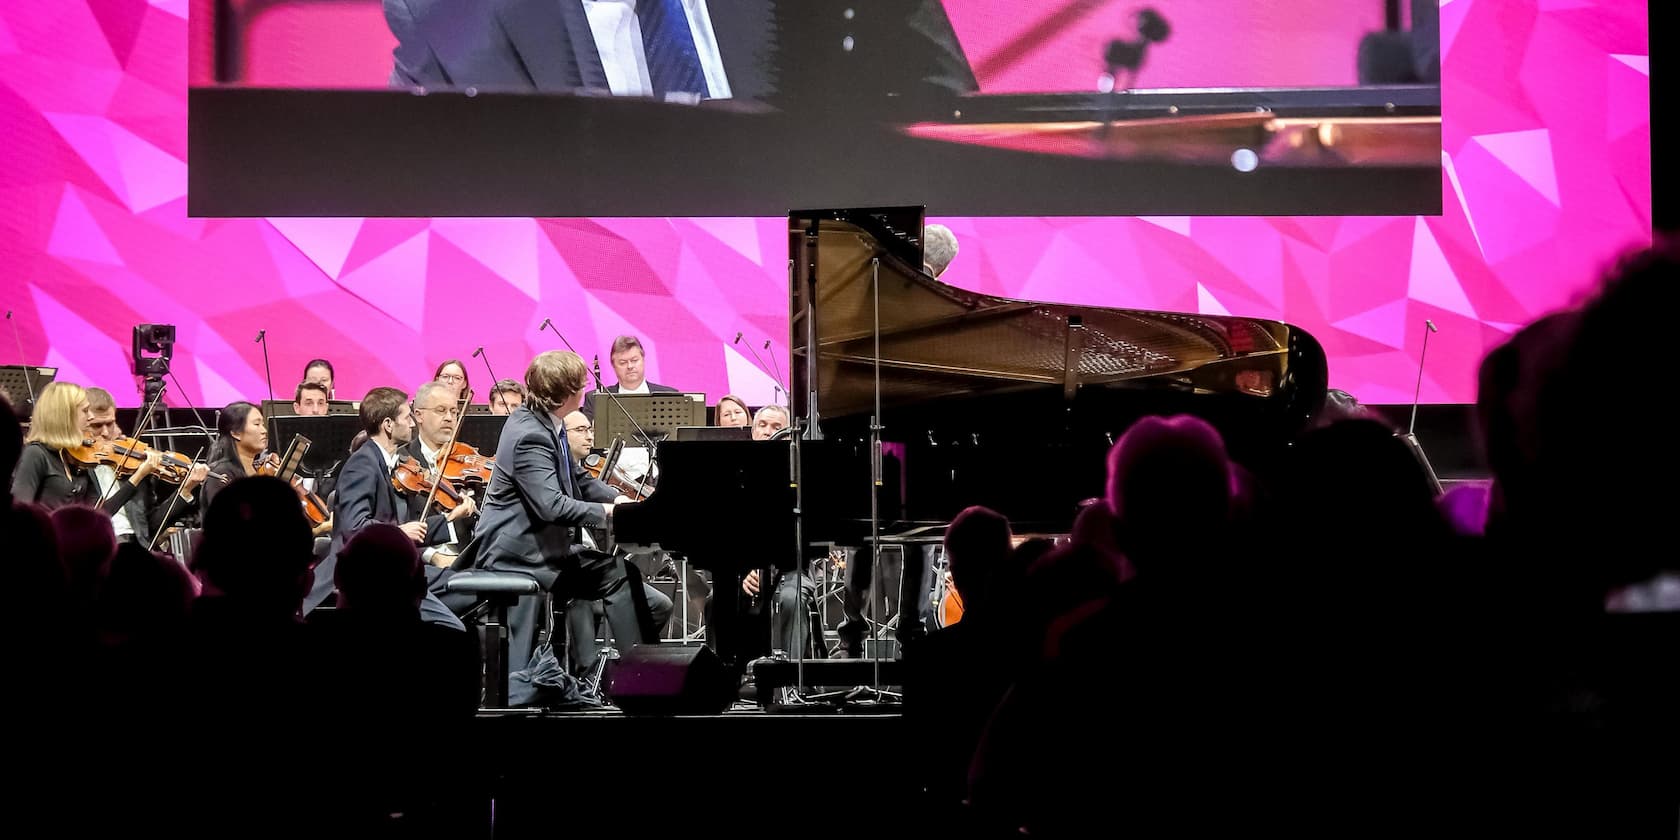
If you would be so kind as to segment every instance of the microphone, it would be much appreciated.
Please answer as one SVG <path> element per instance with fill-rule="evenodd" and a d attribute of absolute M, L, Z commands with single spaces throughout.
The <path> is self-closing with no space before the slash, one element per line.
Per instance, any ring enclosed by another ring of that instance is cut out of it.
<path fill-rule="evenodd" d="M 8 309 L 5 317 L 10 324 L 17 345 L 20 365 L 27 365 L 20 332 L 17 323 L 13 317 L 13 311 Z M 24 377 L 28 394 L 29 404 L 32 408 L 36 401 L 36 394 L 33 388 L 33 380 L 28 371 L 24 371 Z"/>
<path fill-rule="evenodd" d="M 485 367 L 491 378 L 493 391 L 505 410 L 506 406 L 505 398 L 502 397 L 502 392 L 495 391 L 495 385 L 500 381 L 496 376 L 489 362 L 483 345 L 481 345 L 472 353 L 473 357 L 482 359 Z"/>
<path fill-rule="evenodd" d="M 545 329 L 549 329 L 551 326 L 551 319 L 545 318 L 539 326 L 539 332 Z"/>
<path fill-rule="evenodd" d="M 776 384 L 777 394 L 776 398 L 779 404 L 780 395 L 788 392 L 780 376 L 779 367 L 773 377 Z M 759 368 L 762 372 L 766 366 L 755 348 L 749 342 L 748 348 Z M 738 345 L 742 341 L 743 334 L 738 332 L 734 343 Z M 764 348 L 768 351 L 770 342 L 766 339 Z"/>
<path fill-rule="evenodd" d="M 1432 320 L 1426 319 L 1425 323 L 1427 327 L 1430 332 L 1438 332 L 1437 327 L 1433 324 Z"/>
<path fill-rule="evenodd" d="M 268 351 L 266 340 L 266 329 L 260 329 L 253 343 L 258 343 L 262 346 L 265 376 L 265 381 L 267 385 L 268 395 L 268 399 L 272 402 L 274 398 Z"/>

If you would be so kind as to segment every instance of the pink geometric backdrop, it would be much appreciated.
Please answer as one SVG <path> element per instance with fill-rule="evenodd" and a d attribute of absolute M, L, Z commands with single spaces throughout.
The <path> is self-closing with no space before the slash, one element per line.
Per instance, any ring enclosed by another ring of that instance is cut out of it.
<path fill-rule="evenodd" d="M 187 0 L 57 0 L 0 6 L 0 304 L 13 311 L 23 349 L 0 335 L 0 360 L 58 366 L 62 378 L 111 388 L 125 405 L 137 402 L 126 358 L 133 323 L 178 324 L 177 399 L 212 405 L 266 394 L 256 331 L 269 330 L 277 390 L 290 391 L 309 356 L 325 355 L 338 363 L 340 395 L 354 397 L 381 383 L 415 387 L 442 357 L 466 357 L 482 343 L 501 376 L 517 376 L 532 353 L 556 345 L 534 328 L 550 316 L 586 356 L 603 351 L 614 333 L 637 332 L 650 347 L 652 379 L 716 395 L 732 390 L 757 403 L 771 398 L 771 380 L 745 347 L 768 339 L 786 371 L 785 240 L 780 219 L 495 220 L 307 219 L 203 220 L 186 217 Z M 1475 365 L 1485 349 L 1531 318 L 1577 298 L 1616 254 L 1651 239 L 1649 94 L 1646 4 L 1635 0 L 1449 0 L 1442 7 L 1444 87 L 1443 216 L 1426 218 L 945 218 L 962 239 L 962 253 L 945 278 L 955 285 L 1020 297 L 1112 306 L 1228 313 L 1284 319 L 1317 335 L 1330 354 L 1332 383 L 1374 403 L 1410 399 L 1426 317 L 1436 321 L 1422 396 L 1428 401 L 1471 401 Z"/>

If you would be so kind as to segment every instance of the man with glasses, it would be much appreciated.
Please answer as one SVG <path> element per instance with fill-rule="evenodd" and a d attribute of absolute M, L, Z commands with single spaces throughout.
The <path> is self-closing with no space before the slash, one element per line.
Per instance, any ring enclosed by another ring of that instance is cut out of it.
<path fill-rule="evenodd" d="M 454 397 L 456 386 L 440 380 L 423 384 L 417 391 L 413 404 L 416 432 L 400 453 L 414 458 L 431 470 L 441 469 L 440 461 L 459 421 L 459 406 Z M 463 500 L 455 513 L 458 518 L 447 524 L 445 530 L 421 545 L 429 590 L 447 605 L 458 612 L 472 606 L 473 598 L 466 593 L 447 593 L 447 580 L 460 549 L 471 539 L 477 511 L 474 499 L 463 491 Z M 411 520 L 419 519 L 427 501 L 426 494 L 405 492 L 407 517 Z M 439 511 L 434 501 L 432 511 Z"/>

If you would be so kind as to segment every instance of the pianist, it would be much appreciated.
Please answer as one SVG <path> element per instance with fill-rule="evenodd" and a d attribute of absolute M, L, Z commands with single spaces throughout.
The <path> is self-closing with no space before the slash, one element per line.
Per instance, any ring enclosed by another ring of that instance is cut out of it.
<path fill-rule="evenodd" d="M 754 101 L 786 109 L 801 106 L 816 110 L 842 97 L 863 97 L 872 102 L 941 102 L 976 89 L 975 77 L 939 0 L 856 0 L 818 15 L 811 0 L 399 0 L 383 0 L 386 21 L 397 41 L 390 81 L 394 86 L 555 93 L 590 92 L 682 102 L 722 99 Z"/>
<path fill-rule="evenodd" d="M 496 450 L 497 467 L 487 490 L 477 530 L 480 546 L 479 563 L 490 570 L 531 575 L 548 592 L 564 574 L 564 597 L 602 601 L 611 631 L 623 648 L 642 641 L 644 624 L 652 622 L 643 600 L 634 596 L 623 561 L 583 545 L 580 529 L 607 526 L 615 504 L 629 500 L 585 472 L 572 457 L 563 419 L 578 410 L 588 371 L 582 359 L 570 351 L 548 351 L 535 357 L 525 373 L 526 402 L 509 416 Z M 535 648 L 541 609 L 535 598 L 523 598 L 509 615 L 509 702 L 514 705 L 530 705 L 541 700 L 526 670 Z"/>

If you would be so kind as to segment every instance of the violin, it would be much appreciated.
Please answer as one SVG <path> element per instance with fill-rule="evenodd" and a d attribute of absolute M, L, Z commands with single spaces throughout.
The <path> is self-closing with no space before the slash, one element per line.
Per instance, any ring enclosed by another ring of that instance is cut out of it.
<path fill-rule="evenodd" d="M 466 443 L 457 441 L 452 446 L 447 454 L 440 454 L 443 474 L 445 480 L 470 486 L 488 483 L 496 464 L 495 457 L 482 455 L 478 449 Z"/>
<path fill-rule="evenodd" d="M 405 457 L 396 467 L 392 475 L 392 483 L 398 490 L 418 494 L 425 495 L 431 492 L 433 473 L 414 457 Z M 442 478 L 437 481 L 435 501 L 439 508 L 446 511 L 452 511 L 462 503 L 464 497 L 452 484 L 448 478 Z"/>
<path fill-rule="evenodd" d="M 949 627 L 959 622 L 963 616 L 964 610 L 963 600 L 953 583 L 950 575 L 947 571 L 944 575 L 944 593 L 939 604 L 939 627 Z"/>
<path fill-rule="evenodd" d="M 331 517 L 331 512 L 324 501 L 316 494 L 304 486 L 301 476 L 293 475 L 290 480 L 290 484 L 298 496 L 312 530 L 324 524 Z M 278 477 L 280 466 L 280 457 L 277 453 L 263 452 L 253 459 L 253 465 L 256 475 Z"/>
<path fill-rule="evenodd" d="M 583 459 L 582 464 L 585 470 L 593 477 L 605 483 L 634 502 L 642 501 L 652 494 L 655 488 L 651 483 L 634 479 L 615 465 L 611 475 L 603 478 L 602 474 L 608 459 L 598 453 L 592 453 Z"/>
<path fill-rule="evenodd" d="M 152 452 L 157 451 L 161 458 L 155 473 L 158 478 L 172 484 L 181 484 L 194 467 L 194 460 L 174 451 L 159 450 L 137 439 L 124 437 L 108 441 L 85 439 L 80 446 L 67 447 L 64 451 L 70 458 L 84 467 L 104 465 L 116 468 L 119 478 L 133 473 L 145 462 Z M 209 477 L 224 481 L 228 480 L 223 476 L 213 473 Z"/>

